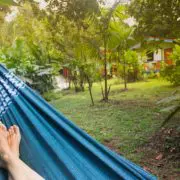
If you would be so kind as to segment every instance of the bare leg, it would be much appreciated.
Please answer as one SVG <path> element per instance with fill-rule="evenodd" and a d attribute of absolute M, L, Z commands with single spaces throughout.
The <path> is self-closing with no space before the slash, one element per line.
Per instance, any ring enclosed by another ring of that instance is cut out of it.
<path fill-rule="evenodd" d="M 0 156 L 1 160 L 3 163 L 3 167 L 5 167 L 9 172 L 13 180 L 34 180 L 43 180 L 43 178 L 34 171 L 23 162 L 13 153 L 12 152 L 10 147 L 8 143 L 7 136 L 7 131 L 5 127 L 4 129 L 4 126 L 0 124 Z M 17 136 L 21 136 L 20 135 L 19 131 L 16 131 L 17 134 L 16 139 L 14 135 L 13 135 L 11 140 L 14 141 L 18 139 Z M 14 145 L 13 148 L 15 147 Z M 18 130 L 17 128 L 16 130 Z M 14 130 L 15 132 L 15 129 Z M 10 138 L 9 139 L 10 141 Z M 17 154 L 17 151 L 16 152 Z"/>
<path fill-rule="evenodd" d="M 3 131 L 4 132 L 3 136 L 5 137 L 3 138 L 7 138 L 8 134 L 6 126 L 1 123 L 3 122 L 0 122 L 0 131 Z M 0 168 L 5 168 L 4 162 L 1 160 L 1 156 L 0 158 Z"/>
<path fill-rule="evenodd" d="M 41 176 L 34 171 L 24 163 L 24 162 L 17 158 L 14 158 L 12 155 L 10 158 L 10 155 L 8 161 L 6 161 L 7 163 L 7 168 L 13 180 L 44 180 Z"/>

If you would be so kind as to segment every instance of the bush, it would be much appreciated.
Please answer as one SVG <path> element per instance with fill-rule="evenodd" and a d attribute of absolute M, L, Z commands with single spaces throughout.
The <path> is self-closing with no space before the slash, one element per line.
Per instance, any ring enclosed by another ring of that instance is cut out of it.
<path fill-rule="evenodd" d="M 50 91 L 43 94 L 44 99 L 48 101 L 55 100 L 62 98 L 62 96 L 63 96 L 61 92 L 58 92 Z"/>
<path fill-rule="evenodd" d="M 142 77 L 141 69 L 138 58 L 138 55 L 136 51 L 129 50 L 125 52 L 124 57 L 126 61 L 126 71 L 127 81 L 130 82 L 134 82 L 138 80 L 141 80 L 142 79 L 141 75 Z"/>
<path fill-rule="evenodd" d="M 173 55 L 172 53 L 171 58 L 173 60 L 173 64 L 171 65 L 164 64 L 164 67 L 162 73 L 161 73 L 163 77 L 172 83 L 172 84 L 177 86 L 180 85 L 180 46 L 178 45 L 176 45 L 173 51 Z"/>

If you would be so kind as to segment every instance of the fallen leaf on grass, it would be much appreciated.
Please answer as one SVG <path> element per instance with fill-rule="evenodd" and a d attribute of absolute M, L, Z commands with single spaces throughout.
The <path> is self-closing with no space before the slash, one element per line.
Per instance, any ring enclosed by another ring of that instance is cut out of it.
<path fill-rule="evenodd" d="M 152 170 L 149 168 L 145 166 L 143 168 L 144 170 L 149 172 L 152 173 Z"/>
<path fill-rule="evenodd" d="M 157 155 L 155 159 L 157 160 L 161 160 L 163 158 L 163 154 L 161 152 L 158 156 Z"/>

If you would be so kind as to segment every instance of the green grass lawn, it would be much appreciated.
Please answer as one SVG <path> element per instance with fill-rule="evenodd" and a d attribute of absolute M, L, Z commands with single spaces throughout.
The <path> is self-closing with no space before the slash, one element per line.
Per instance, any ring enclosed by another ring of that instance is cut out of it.
<path fill-rule="evenodd" d="M 156 102 L 162 98 L 167 96 L 171 94 L 176 88 L 172 87 L 169 83 L 160 79 L 161 80 L 150 80 L 147 82 L 140 82 L 128 84 L 128 91 L 122 91 L 123 87 L 123 84 L 118 84 L 116 80 L 110 80 L 108 84 L 112 84 L 110 95 L 110 99 L 109 103 L 105 103 L 101 102 L 101 90 L 99 84 L 95 84 L 93 88 L 93 93 L 95 101 L 95 106 L 91 106 L 91 103 L 88 91 L 86 88 L 85 92 L 76 93 L 72 90 L 68 90 L 54 94 L 53 93 L 54 98 L 51 102 L 52 106 L 53 105 L 76 124 L 93 137 L 102 143 L 108 146 L 119 153 L 125 155 L 129 159 L 137 163 L 139 163 L 144 153 L 139 153 L 135 150 L 148 141 L 149 137 L 159 128 L 162 122 L 163 118 L 162 114 L 159 111 L 160 107 L 157 106 Z"/>

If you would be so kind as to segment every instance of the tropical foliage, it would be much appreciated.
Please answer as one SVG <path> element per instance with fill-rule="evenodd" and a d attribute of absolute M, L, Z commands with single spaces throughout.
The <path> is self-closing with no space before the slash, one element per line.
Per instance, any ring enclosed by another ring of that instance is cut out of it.
<path fill-rule="evenodd" d="M 0 0 L 0 62 L 6 66 L 15 73 L 31 87 L 43 95 L 46 100 L 50 101 L 58 108 L 68 116 L 72 114 L 72 119 L 77 119 L 77 123 L 86 131 L 98 139 L 104 139 L 104 143 L 111 146 L 115 145 L 122 153 L 124 148 L 130 159 L 133 151 L 135 160 L 145 154 L 147 148 L 152 157 L 153 169 L 165 168 L 165 173 L 160 173 L 162 178 L 166 178 L 167 170 L 162 164 L 170 161 L 164 157 L 162 163 L 156 162 L 160 156 L 153 161 L 155 156 L 152 152 L 153 143 L 158 139 L 157 144 L 161 151 L 163 146 L 159 142 L 159 136 L 152 140 L 151 146 L 139 151 L 136 147 L 140 147 L 149 140 L 150 135 L 160 127 L 164 117 L 165 119 L 162 126 L 166 125 L 170 122 L 174 123 L 177 128 L 180 125 L 174 121 L 180 112 L 180 99 L 178 87 L 180 83 L 180 43 L 179 41 L 180 33 L 179 29 L 180 25 L 180 0 L 131 0 L 131 3 L 121 3 L 121 0 L 114 0 L 115 4 L 106 6 L 104 0 L 16 0 L 16 4 L 13 0 Z M 62 90 L 56 89 L 55 80 L 56 78 L 66 83 L 66 89 Z M 166 81 L 160 81 L 159 76 L 160 72 Z M 172 139 L 169 143 L 174 144 L 180 141 Z M 173 149 L 178 149 L 179 145 L 176 146 L 172 145 Z M 95 106 L 90 108 L 88 102 Z M 149 80 L 152 76 L 158 79 Z M 171 134 L 171 130 L 167 130 L 167 134 Z M 172 152 L 170 147 L 170 156 L 172 156 Z M 133 24 L 130 23 L 133 16 Z M 159 57 L 159 49 L 161 53 L 161 57 Z M 156 155 L 158 149 L 154 149 Z M 146 80 L 141 82 L 136 82 L 140 80 Z M 173 53 L 170 55 L 173 47 Z M 167 48 L 166 52 L 163 50 Z M 149 165 L 148 156 L 147 160 Z M 144 165 L 143 161 L 140 162 Z"/>
<path fill-rule="evenodd" d="M 137 35 L 142 36 L 142 35 L 147 36 L 164 37 L 179 38 L 180 34 L 179 30 L 180 22 L 180 11 L 179 9 L 180 5 L 180 1 L 176 0 L 164 0 L 166 1 L 160 0 L 133 0 L 129 9 L 130 14 L 136 19 L 137 23 L 137 27 L 136 31 Z"/>
<path fill-rule="evenodd" d="M 59 74 L 60 69 L 67 68 L 69 72 L 68 78 L 69 84 L 73 84 L 76 91 L 83 91 L 86 83 L 90 92 L 92 103 L 93 105 L 93 98 L 91 89 L 94 81 L 100 80 L 104 77 L 103 99 L 107 102 L 108 98 L 109 90 L 107 82 L 108 76 L 108 64 L 114 61 L 122 64 L 122 61 L 117 59 L 123 59 L 124 53 L 133 42 L 128 38 L 132 35 L 132 30 L 124 21 L 128 16 L 126 12 L 127 11 L 127 7 L 116 2 L 112 8 L 103 8 L 99 6 L 98 2 L 94 1 L 84 0 L 83 3 L 80 1 L 68 1 L 63 4 L 59 1 L 53 0 L 44 8 L 40 10 L 38 3 L 24 2 L 20 1 L 21 7 L 17 7 L 16 16 L 8 21 L 4 20 L 1 29 L 4 34 L 1 38 L 1 51 L 0 49 L 1 62 L 7 65 L 7 67 L 13 70 L 18 74 L 26 78 L 27 82 L 31 82 L 31 85 L 41 92 L 46 91 L 54 87 L 50 84 L 52 81 L 52 76 Z M 40 85 L 41 81 L 44 85 Z"/>
<path fill-rule="evenodd" d="M 178 85 L 180 85 L 180 46 L 178 45 L 176 45 L 173 51 L 173 55 L 172 53 L 171 58 L 173 61 L 172 65 L 170 65 L 164 64 L 164 70 L 162 72 L 163 77 L 169 81 L 173 84 L 177 86 Z"/>
<path fill-rule="evenodd" d="M 0 62 L 5 64 L 9 68 L 25 79 L 31 86 L 41 93 L 43 93 L 53 88 L 53 77 L 58 75 L 65 69 L 69 70 L 67 78 L 70 86 L 74 88 L 76 92 L 83 91 L 88 86 L 92 104 L 94 104 L 92 88 L 94 82 L 101 81 L 102 87 L 102 99 L 107 102 L 110 91 L 110 85 L 108 85 L 108 78 L 114 76 L 112 72 L 112 67 L 115 66 L 116 72 L 116 76 L 124 81 L 124 88 L 127 89 L 127 83 L 131 81 L 136 81 L 142 79 L 141 62 L 138 61 L 138 56 L 136 52 L 129 49 L 138 42 L 134 36 L 135 32 L 142 30 L 140 25 L 136 28 L 128 25 L 126 21 L 130 16 L 128 13 L 128 6 L 117 1 L 112 7 L 104 7 L 102 1 L 80 0 L 61 1 L 55 0 L 47 1 L 44 7 L 40 7 L 38 2 L 30 1 L 24 1 L 22 0 L 17 3 L 21 6 L 12 7 L 2 4 L 2 10 L 0 16 L 1 23 L 0 50 Z M 166 77 L 176 85 L 180 81 L 176 78 L 178 75 L 178 62 L 177 58 L 178 54 L 177 46 L 173 56 L 174 62 L 177 66 L 167 67 Z M 135 10 L 133 11 L 131 7 L 138 6 L 136 1 L 132 1 L 129 12 L 135 16 L 138 21 Z M 142 16 L 142 23 L 146 22 L 145 16 Z M 11 3 L 10 0 L 1 2 Z"/>
<path fill-rule="evenodd" d="M 163 105 L 166 107 L 162 109 L 161 108 L 161 112 L 166 113 L 168 113 L 168 116 L 167 116 L 162 124 L 162 126 L 166 125 L 169 121 L 173 119 L 174 116 L 179 115 L 180 109 L 180 93 L 177 91 L 175 91 L 172 95 L 163 99 L 156 104 Z"/>

